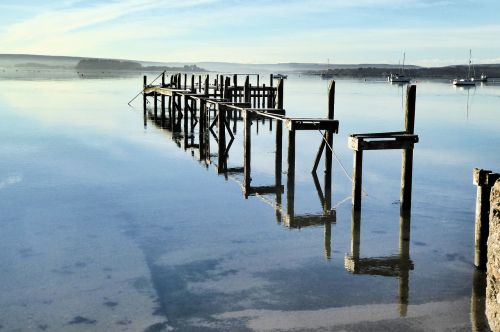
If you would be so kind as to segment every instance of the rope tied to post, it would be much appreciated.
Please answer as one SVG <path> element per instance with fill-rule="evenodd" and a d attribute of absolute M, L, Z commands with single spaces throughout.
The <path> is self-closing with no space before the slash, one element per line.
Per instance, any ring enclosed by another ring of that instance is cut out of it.
<path fill-rule="evenodd" d="M 165 70 L 157 76 L 149 85 L 147 85 L 145 86 L 150 86 L 159 78 L 167 71 Z M 145 90 L 141 90 L 137 95 L 128 102 L 128 105 L 131 106 L 130 104 L 140 95 L 144 93 L 142 92 Z"/>
<path fill-rule="evenodd" d="M 338 156 L 337 155 L 333 148 L 328 142 L 325 137 L 325 134 L 319 129 L 317 129 L 325 143 L 326 147 L 332 152 L 332 154 L 337 162 L 340 166 L 344 173 L 351 183 L 355 182 L 354 181 L 352 177 L 347 171 L 345 167 Z M 364 196 L 368 196 L 368 194 L 362 187 L 362 192 Z"/>

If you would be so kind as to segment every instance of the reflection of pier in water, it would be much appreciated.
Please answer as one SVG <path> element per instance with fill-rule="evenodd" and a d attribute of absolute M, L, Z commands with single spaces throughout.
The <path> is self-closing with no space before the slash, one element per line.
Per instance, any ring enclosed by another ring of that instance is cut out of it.
<path fill-rule="evenodd" d="M 410 246 L 410 234 L 411 216 L 409 211 L 401 210 L 400 217 L 399 248 L 399 254 L 385 257 L 361 257 L 360 243 L 361 227 L 361 212 L 353 209 L 352 214 L 351 253 L 345 256 L 344 263 L 346 270 L 354 274 L 382 276 L 387 277 L 396 277 L 399 281 L 399 312 L 401 316 L 406 316 L 409 297 L 409 271 L 413 270 L 414 266 L 409 254 Z"/>
<path fill-rule="evenodd" d="M 186 74 L 182 85 L 182 74 L 172 75 L 169 84 L 165 84 L 165 76 L 163 72 L 161 85 L 147 85 L 145 76 L 143 93 L 145 125 L 148 115 L 146 108 L 147 96 L 153 96 L 153 110 L 148 117 L 159 127 L 165 129 L 180 148 L 189 149 L 194 157 L 198 151 L 197 159 L 207 167 L 213 162 L 218 173 L 239 182 L 245 197 L 258 196 L 275 208 L 277 222 L 294 229 L 316 225 L 323 225 L 325 229 L 325 254 L 329 259 L 331 255 L 331 224 L 336 222 L 336 214 L 332 207 L 332 154 L 333 136 L 338 130 L 338 121 L 334 119 L 335 82 L 331 80 L 328 91 L 328 109 L 326 118 L 297 118 L 287 117 L 283 105 L 283 80 L 279 80 L 275 88 L 272 77 L 269 85 L 259 85 L 259 78 L 257 74 L 257 86 L 250 85 L 250 75 L 245 75 L 244 85 L 238 85 L 238 74 L 231 78 L 218 75 L 210 85 L 208 76 L 191 76 L 190 85 Z M 362 150 L 403 149 L 401 186 L 401 212 L 406 216 L 404 225 L 408 224 L 408 233 L 401 233 L 399 237 L 409 236 L 409 212 L 411 205 L 411 186 L 414 143 L 418 142 L 418 136 L 413 133 L 414 124 L 416 87 L 412 84 L 407 90 L 405 117 L 405 130 L 400 132 L 357 134 L 350 136 L 349 147 L 355 151 L 353 189 L 353 211 L 361 210 Z M 318 214 L 295 214 L 295 140 L 296 130 L 325 130 L 313 167 L 313 179 L 323 211 Z M 251 167 L 252 123 L 259 131 L 259 123 L 264 124 L 268 120 L 270 132 L 275 126 L 275 175 L 273 184 L 261 186 L 252 185 Z M 349 265 L 354 273 L 369 273 L 385 275 L 397 274 L 402 281 L 412 265 L 409 259 L 405 264 L 405 249 L 399 257 L 366 259 L 359 258 L 359 252 L 353 251 Z M 243 123 L 243 165 L 228 167 L 229 152 L 234 142 L 239 123 Z M 288 132 L 286 182 L 286 191 L 282 182 L 283 124 Z M 325 164 L 323 188 L 315 172 L 322 157 Z M 217 151 L 211 152 L 211 136 L 216 141 Z M 157 112 L 159 97 L 161 97 L 161 113 Z M 286 206 L 282 206 L 283 195 L 286 195 Z M 274 196 L 274 202 L 269 200 L 267 196 Z"/>
<path fill-rule="evenodd" d="M 333 136 L 338 130 L 338 121 L 334 119 L 334 102 L 335 84 L 332 80 L 329 86 L 327 118 L 297 118 L 287 117 L 283 105 L 283 81 L 279 80 L 275 88 L 272 77 L 269 86 L 259 85 L 259 75 L 255 87 L 250 84 L 250 77 L 246 75 L 243 86 L 238 86 L 238 75 L 233 75 L 232 84 L 230 77 L 217 76 L 212 85 L 209 84 L 209 76 L 202 77 L 198 75 L 198 85 L 193 74 L 189 85 L 186 74 L 182 85 L 182 76 L 178 74 L 171 77 L 171 83 L 167 85 L 163 73 L 161 86 L 147 85 L 144 79 L 144 117 L 146 126 L 148 117 L 157 126 L 165 130 L 181 149 L 190 149 L 194 157 L 198 151 L 197 159 L 207 167 L 213 163 L 218 173 L 239 182 L 245 197 L 257 196 L 268 202 L 267 196 L 274 196 L 274 200 L 271 204 L 276 212 L 276 219 L 278 223 L 284 222 L 285 226 L 294 229 L 316 225 L 325 225 L 325 254 L 329 259 L 331 254 L 331 223 L 335 223 L 335 213 L 331 207 L 331 185 L 332 149 L 325 149 L 325 145 L 332 146 Z M 296 130 L 325 130 L 313 169 L 313 178 L 322 208 L 321 214 L 295 214 L 295 142 Z M 251 165 L 252 153 L 252 126 L 258 132 L 260 123 L 269 122 L 269 131 L 275 131 L 275 151 L 274 184 L 259 186 L 252 185 Z M 243 166 L 228 167 L 229 152 L 234 142 L 239 123 L 243 123 Z M 286 189 L 282 182 L 283 146 L 283 124 L 288 134 Z M 320 159 L 324 156 L 325 163 L 324 184 L 322 188 L 316 172 Z M 146 112 L 146 96 L 153 96 L 153 112 Z M 215 140 L 217 152 L 211 152 L 211 137 Z M 283 194 L 286 194 L 286 207 L 282 206 Z M 235 175 L 242 175 L 242 180 L 238 181 Z M 161 102 L 161 113 L 158 106 L 159 98 Z"/>
<path fill-rule="evenodd" d="M 332 176 L 333 136 L 338 130 L 338 121 L 334 120 L 335 81 L 331 81 L 328 91 L 328 110 L 326 119 L 289 118 L 283 107 L 283 83 L 281 79 L 275 88 L 271 77 L 269 86 L 251 86 L 249 76 L 245 77 L 244 86 L 237 86 L 238 75 L 233 76 L 232 85 L 229 77 L 218 76 L 211 86 L 208 75 L 203 79 L 199 76 L 197 85 L 192 75 L 190 88 L 184 75 L 184 85 L 181 85 L 182 75 L 173 75 L 169 85 L 153 86 L 144 85 L 144 108 L 145 126 L 148 118 L 157 126 L 164 129 L 180 148 L 187 149 L 206 167 L 213 163 L 218 173 L 239 182 L 245 198 L 257 196 L 274 207 L 277 221 L 292 229 L 320 225 L 324 226 L 324 247 L 326 258 L 331 259 L 331 224 L 336 222 L 336 214 L 332 206 Z M 344 257 L 345 269 L 354 274 L 373 275 L 399 278 L 399 312 L 401 316 L 406 316 L 409 296 L 409 273 L 414 267 L 409 255 L 411 191 L 413 152 L 414 143 L 418 142 L 418 136 L 413 133 L 414 123 L 416 87 L 408 85 L 405 115 L 405 130 L 400 132 L 376 133 L 350 135 L 349 146 L 355 151 L 354 166 L 351 254 Z M 401 188 L 401 205 L 399 243 L 399 254 L 387 257 L 362 257 L 360 250 L 361 216 L 361 163 L 363 150 L 377 150 L 382 149 L 403 149 Z M 320 214 L 295 214 L 295 137 L 298 130 L 325 130 L 314 164 L 312 175 L 322 209 Z M 259 123 L 264 124 L 269 121 L 269 132 L 275 131 L 274 183 L 258 186 L 252 185 L 252 125 L 259 134 Z M 243 123 L 243 165 L 228 167 L 229 152 L 234 142 L 239 123 Z M 283 166 L 283 124 L 288 133 L 286 172 L 286 191 L 282 182 Z M 319 163 L 323 157 L 325 170 L 322 184 L 316 173 Z M 153 110 L 149 115 L 146 111 L 146 96 L 154 96 Z M 216 143 L 217 151 L 211 152 L 211 136 Z M 158 98 L 161 92 L 161 114 L 158 114 Z M 282 206 L 283 195 L 286 195 L 286 205 Z M 268 200 L 267 196 L 274 196 L 274 201 Z M 165 99 L 169 99 L 167 109 Z"/>

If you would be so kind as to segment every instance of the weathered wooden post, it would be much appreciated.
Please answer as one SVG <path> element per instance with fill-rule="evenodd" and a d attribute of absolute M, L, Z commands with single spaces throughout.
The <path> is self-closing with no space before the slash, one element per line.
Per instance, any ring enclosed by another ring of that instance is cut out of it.
<path fill-rule="evenodd" d="M 247 198 L 250 191 L 251 181 L 251 133 L 252 115 L 250 111 L 246 110 L 243 112 L 244 124 L 244 184 L 245 198 Z"/>
<path fill-rule="evenodd" d="M 161 99 L 161 118 L 163 122 L 165 118 L 165 96 L 162 92 Z M 165 86 L 165 72 L 163 72 L 162 75 L 162 88 L 166 87 Z"/>
<path fill-rule="evenodd" d="M 145 74 L 143 77 L 143 110 L 144 114 L 146 114 L 146 110 L 147 98 L 146 94 L 145 89 L 147 85 L 147 77 Z"/>
<path fill-rule="evenodd" d="M 289 224 L 291 224 L 293 220 L 294 212 L 294 200 L 295 178 L 295 130 L 289 128 L 288 133 L 288 143 L 287 166 L 288 166 L 287 171 L 287 218 L 289 218 Z"/>
<path fill-rule="evenodd" d="M 233 77 L 233 85 L 234 89 L 233 96 L 235 102 L 239 101 L 239 96 L 237 80 L 237 74 L 234 74 Z"/>
<path fill-rule="evenodd" d="M 500 174 L 494 173 L 490 171 L 477 168 L 474 168 L 473 173 L 473 182 L 477 187 L 475 221 L 475 248 L 474 263 L 477 268 L 481 270 L 485 270 L 487 261 L 487 244 L 489 232 L 490 204 L 490 197 L 491 189 L 496 181 L 500 176 Z"/>
<path fill-rule="evenodd" d="M 412 184 L 413 151 L 413 146 L 410 148 L 403 149 L 402 156 L 402 166 L 401 189 L 401 193 L 400 197 L 402 210 L 411 210 Z M 415 111 L 416 89 L 415 84 L 407 87 L 407 91 L 405 113 L 405 132 L 408 134 L 414 134 Z"/>
<path fill-rule="evenodd" d="M 197 92 L 200 94 L 201 94 L 202 88 L 202 80 L 201 75 L 198 75 L 198 88 Z"/>
<path fill-rule="evenodd" d="M 352 180 L 353 178 L 353 195 L 352 199 L 353 209 L 357 211 L 361 211 L 361 206 L 362 184 L 362 172 L 363 150 L 361 149 L 354 151 L 353 175 Z"/>
<path fill-rule="evenodd" d="M 328 212 L 331 208 L 331 194 L 332 174 L 333 138 L 334 132 L 331 130 L 326 130 L 325 135 L 326 142 L 327 146 L 325 152 L 325 192 L 326 204 L 325 208 Z M 334 119 L 335 88 L 335 81 L 333 80 L 329 82 L 328 91 L 328 106 L 327 117 L 330 121 Z"/>
<path fill-rule="evenodd" d="M 249 76 L 247 75 L 245 80 L 244 87 L 244 102 L 247 103 L 251 103 L 250 86 L 249 80 Z"/>
<path fill-rule="evenodd" d="M 205 96 L 209 96 L 209 75 L 207 74 L 205 78 L 204 85 L 204 92 Z"/>
<path fill-rule="evenodd" d="M 187 90 L 187 73 L 185 73 L 184 76 L 184 88 L 183 86 L 184 90 Z"/>
<path fill-rule="evenodd" d="M 218 172 L 219 174 L 224 172 L 226 168 L 226 150 L 225 127 L 225 121 L 226 107 L 221 103 L 218 107 L 218 164 Z"/>
<path fill-rule="evenodd" d="M 275 164 L 275 183 L 277 188 L 281 188 L 282 182 L 282 150 L 283 124 L 281 120 L 276 120 L 276 141 Z M 278 82 L 277 91 L 277 101 L 275 104 L 275 109 L 283 109 L 283 82 L 282 80 Z M 278 190 L 276 196 L 276 204 L 281 207 L 282 201 L 282 197 L 281 190 Z M 281 209 L 276 209 L 276 215 L 278 222 L 281 222 Z"/>
<path fill-rule="evenodd" d="M 195 86 L 195 77 L 193 73 L 191 76 L 191 85 L 190 92 L 192 93 L 196 93 Z"/>

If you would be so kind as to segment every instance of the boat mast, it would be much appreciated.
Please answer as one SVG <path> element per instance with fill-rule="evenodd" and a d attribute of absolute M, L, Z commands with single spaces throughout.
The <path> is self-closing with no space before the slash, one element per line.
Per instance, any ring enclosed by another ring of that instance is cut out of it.
<path fill-rule="evenodd" d="M 404 74 L 404 70 L 405 56 L 405 51 L 403 54 L 403 60 L 402 71 L 403 76 Z"/>
<path fill-rule="evenodd" d="M 472 78 L 471 77 L 471 48 L 470 51 L 469 59 L 468 70 L 468 79 Z"/>

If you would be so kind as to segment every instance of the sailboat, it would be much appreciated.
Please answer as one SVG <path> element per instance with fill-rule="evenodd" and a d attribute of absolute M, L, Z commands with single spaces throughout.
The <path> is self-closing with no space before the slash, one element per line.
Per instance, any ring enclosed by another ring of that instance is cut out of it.
<path fill-rule="evenodd" d="M 453 81 L 453 85 L 458 86 L 475 86 L 476 84 L 474 77 L 471 77 L 471 49 L 470 51 L 469 62 L 468 67 L 468 71 L 467 78 L 455 79 Z"/>
<path fill-rule="evenodd" d="M 388 75 L 388 81 L 392 83 L 406 83 L 410 82 L 410 77 L 406 76 L 405 76 L 404 72 L 405 54 L 404 52 L 403 54 L 403 61 L 402 68 L 400 68 L 400 72 L 399 74 L 395 74 L 391 73 L 389 77 Z"/>
<path fill-rule="evenodd" d="M 330 63 L 328 58 L 327 63 L 327 71 L 322 73 L 321 76 L 322 79 L 328 79 L 333 78 L 333 72 L 330 72 Z"/>

